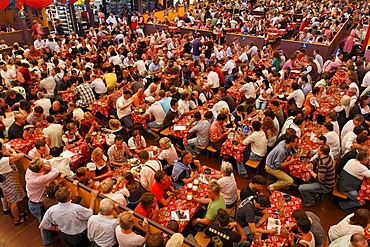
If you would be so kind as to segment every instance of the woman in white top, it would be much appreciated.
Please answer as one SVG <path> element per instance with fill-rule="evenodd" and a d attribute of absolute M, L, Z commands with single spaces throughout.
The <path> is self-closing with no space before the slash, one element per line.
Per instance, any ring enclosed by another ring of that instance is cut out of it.
<path fill-rule="evenodd" d="M 234 175 L 233 174 L 233 167 L 231 163 L 230 162 L 222 161 L 221 168 L 222 175 L 212 175 L 209 177 L 218 179 L 217 183 L 218 183 L 221 189 L 221 193 L 223 194 L 226 206 L 229 207 L 233 206 L 237 201 L 238 199 L 237 186 Z"/>
<path fill-rule="evenodd" d="M 370 226 L 370 211 L 367 209 L 357 209 L 355 212 L 347 216 L 341 221 L 338 224 L 331 226 L 328 232 L 328 236 L 331 242 L 341 237 L 346 235 L 350 235 L 355 233 L 359 233 L 363 235 L 366 229 L 367 230 Z"/>
<path fill-rule="evenodd" d="M 163 165 L 163 169 L 167 171 L 167 169 L 173 166 L 175 160 L 179 159 L 178 158 L 177 152 L 173 144 L 172 144 L 170 139 L 166 137 L 164 137 L 159 140 L 160 147 L 162 150 L 158 157 L 159 160 L 164 161 L 165 159 L 166 165 Z M 171 170 L 172 172 L 172 169 L 168 169 Z"/>
<path fill-rule="evenodd" d="M 124 206 L 126 206 L 126 201 L 125 197 L 129 197 L 130 195 L 129 191 L 125 188 L 122 189 L 118 191 L 116 191 L 117 185 L 116 188 L 113 188 L 113 183 L 112 179 L 108 178 L 99 184 L 102 195 L 103 195 Z"/>
<path fill-rule="evenodd" d="M 261 86 L 256 90 L 258 91 L 259 89 L 259 95 L 256 101 L 256 109 L 259 110 L 259 109 L 264 110 L 267 106 L 269 99 L 270 101 L 272 91 L 273 91 L 269 84 L 268 80 L 263 80 Z"/>
<path fill-rule="evenodd" d="M 113 175 L 113 172 L 110 167 L 109 162 L 106 162 L 107 158 L 104 154 L 104 151 L 100 148 L 99 147 L 94 149 L 91 155 L 91 160 L 94 162 L 90 162 L 85 166 L 89 169 L 91 177 L 94 180 L 102 180 Z"/>
<path fill-rule="evenodd" d="M 147 145 L 145 139 L 141 134 L 139 130 L 134 130 L 132 134 L 132 136 L 128 141 L 128 146 L 131 151 L 135 154 L 138 154 L 141 150 L 145 149 Z"/>
<path fill-rule="evenodd" d="M 8 104 L 4 104 L 0 109 L 0 116 L 1 114 L 0 120 L 4 125 L 6 128 L 7 129 L 13 124 L 15 120 L 14 115 L 14 114 L 11 110 L 11 109 Z"/>

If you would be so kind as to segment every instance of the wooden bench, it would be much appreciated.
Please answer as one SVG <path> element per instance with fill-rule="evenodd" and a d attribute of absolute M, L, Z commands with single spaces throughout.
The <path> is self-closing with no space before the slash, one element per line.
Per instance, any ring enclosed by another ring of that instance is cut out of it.
<path fill-rule="evenodd" d="M 257 169 L 256 172 L 257 175 L 259 171 L 259 165 L 261 162 L 262 161 L 249 160 L 244 164 L 250 168 L 248 169 L 252 168 Z"/>
<path fill-rule="evenodd" d="M 207 147 L 207 151 L 211 152 L 212 154 L 212 156 L 211 156 L 213 159 L 213 154 L 219 152 L 217 150 L 210 145 L 210 146 Z M 209 158 L 208 152 L 207 154 L 207 158 Z"/>
<path fill-rule="evenodd" d="M 168 136 L 170 132 L 170 130 L 171 129 L 167 128 L 163 130 L 159 133 L 164 136 Z"/>
<path fill-rule="evenodd" d="M 207 149 L 208 146 L 197 146 L 199 145 L 195 146 L 196 148 L 201 150 L 201 155 L 202 153 L 202 151 Z"/>
<path fill-rule="evenodd" d="M 151 130 L 155 132 L 159 132 L 160 130 L 160 128 L 150 128 Z"/>
<path fill-rule="evenodd" d="M 336 183 L 332 193 L 334 196 L 344 199 L 347 199 L 347 195 L 344 194 L 339 191 L 338 191 L 337 187 L 337 183 Z"/>
<path fill-rule="evenodd" d="M 195 236 L 194 238 L 197 242 L 197 244 L 203 247 L 207 246 L 209 244 L 210 240 L 210 238 L 205 236 L 203 232 L 198 232 Z"/>

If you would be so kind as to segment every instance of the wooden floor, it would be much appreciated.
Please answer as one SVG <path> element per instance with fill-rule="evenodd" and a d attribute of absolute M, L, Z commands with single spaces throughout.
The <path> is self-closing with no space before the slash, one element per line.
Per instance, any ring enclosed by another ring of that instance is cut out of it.
<path fill-rule="evenodd" d="M 18 226 L 14 226 L 12 217 L 9 215 L 3 215 L 0 209 L 0 247 L 38 247 L 43 246 L 38 225 L 39 221 L 29 213 L 29 220 L 25 223 Z M 326 233 L 331 225 L 335 224 L 347 215 L 348 213 L 340 209 L 337 205 L 336 198 L 331 199 L 328 195 L 324 200 L 318 201 L 316 206 L 306 210 L 312 211 L 320 217 L 325 231 Z M 203 157 L 198 157 L 202 164 L 207 165 L 217 169 L 220 167 L 220 162 L 216 159 L 207 159 Z M 238 186 L 239 190 L 249 179 L 244 179 L 238 176 L 235 171 Z M 298 188 L 292 187 L 287 192 L 295 196 L 299 196 Z M 62 246 L 58 238 L 53 244 L 48 246 L 57 247 Z M 22 211 L 27 209 L 26 198 L 21 204 Z M 265 175 L 263 169 L 260 168 L 261 175 Z M 369 202 L 364 206 L 369 208 Z M 266 189 L 265 192 L 268 196 L 269 193 Z"/>

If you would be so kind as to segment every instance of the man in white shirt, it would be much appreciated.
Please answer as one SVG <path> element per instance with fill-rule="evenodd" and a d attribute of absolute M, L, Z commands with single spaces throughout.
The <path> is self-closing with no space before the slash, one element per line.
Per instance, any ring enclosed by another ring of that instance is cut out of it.
<path fill-rule="evenodd" d="M 106 21 L 107 25 L 108 24 L 112 23 L 113 25 L 114 28 L 117 24 L 117 22 L 116 17 L 115 17 L 113 12 L 110 12 L 110 14 Z"/>
<path fill-rule="evenodd" d="M 117 246 L 117 241 L 115 235 L 115 229 L 118 225 L 118 220 L 113 217 L 113 212 L 115 208 L 114 202 L 110 198 L 106 198 L 100 201 L 99 210 L 99 214 L 91 216 L 88 221 L 87 226 L 87 232 L 89 240 L 95 244 L 92 245 L 103 246 Z"/>
<path fill-rule="evenodd" d="M 238 90 L 242 93 L 244 93 L 244 94 L 247 99 L 252 98 L 256 99 L 256 92 L 255 88 L 253 84 L 253 82 L 249 81 L 251 82 L 247 82 Z"/>
<path fill-rule="evenodd" d="M 326 138 L 327 139 L 326 143 L 330 148 L 331 153 L 332 152 L 334 160 L 339 158 L 341 153 L 340 144 L 340 140 L 338 135 L 334 130 L 333 124 L 329 122 L 325 122 L 321 128 L 322 132 Z"/>
<path fill-rule="evenodd" d="M 46 98 L 43 92 L 38 92 L 37 95 L 38 100 L 34 102 L 34 105 L 37 106 L 41 106 L 44 110 L 43 115 L 44 113 L 45 117 L 49 116 L 49 111 L 51 107 L 51 102 L 49 98 Z"/>
<path fill-rule="evenodd" d="M 370 71 L 368 71 L 365 75 L 362 81 L 361 87 L 364 88 L 366 88 L 370 86 Z"/>
<path fill-rule="evenodd" d="M 104 94 L 108 91 L 107 90 L 106 86 L 104 82 L 101 78 L 94 74 L 91 75 L 91 80 L 90 87 L 92 88 L 96 98 L 100 98 L 96 96 L 99 96 L 100 94 Z"/>
<path fill-rule="evenodd" d="M 226 74 L 230 74 L 232 73 L 232 69 L 236 67 L 235 61 L 231 58 L 233 57 L 230 57 L 229 55 L 228 60 L 224 66 L 222 70 L 226 72 L 228 73 Z"/>
<path fill-rule="evenodd" d="M 142 185 L 147 191 L 151 191 L 152 186 L 155 182 L 154 176 L 156 171 L 161 170 L 162 170 L 162 166 L 160 162 L 157 160 L 152 160 L 148 159 L 150 158 L 148 151 L 144 150 L 143 150 L 139 152 L 138 156 L 142 165 L 142 168 L 140 177 L 140 181 Z"/>
<path fill-rule="evenodd" d="M 49 77 L 46 72 L 42 72 L 41 75 L 42 80 L 40 82 L 40 88 L 44 89 L 46 90 L 46 94 L 45 97 L 50 98 L 54 98 L 54 92 L 56 84 L 54 77 L 50 75 Z"/>
<path fill-rule="evenodd" d="M 343 127 L 341 133 L 341 140 L 343 144 L 344 135 L 345 136 L 348 132 L 353 131 L 354 127 L 362 124 L 364 121 L 365 120 L 363 116 L 359 114 L 357 114 L 354 118 L 353 120 L 349 120 Z"/>
<path fill-rule="evenodd" d="M 214 90 L 218 89 L 220 85 L 219 81 L 219 77 L 217 73 L 216 72 L 212 70 L 212 67 L 208 67 L 207 70 L 209 72 L 207 78 L 207 83 L 204 84 L 210 87 L 210 88 Z"/>
<path fill-rule="evenodd" d="M 314 56 L 316 61 L 318 61 L 319 64 L 321 69 L 323 68 L 323 64 L 324 65 L 322 56 L 320 54 L 319 50 L 314 50 L 313 53 Z"/>
<path fill-rule="evenodd" d="M 51 115 L 46 117 L 47 123 L 48 121 L 48 125 L 47 127 L 43 129 L 43 132 L 45 139 L 46 144 L 52 149 L 54 147 L 56 147 L 62 150 L 63 148 L 62 136 L 63 134 L 63 127 L 59 124 L 54 124 L 55 120 L 54 116 Z"/>
<path fill-rule="evenodd" d="M 0 74 L 4 81 L 4 85 L 8 87 L 11 85 L 11 81 L 16 80 L 17 75 L 15 71 L 11 69 L 8 69 L 8 68 L 4 61 L 3 63 L 1 60 L 0 64 L 0 68 L 2 69 L 0 72 Z"/>
<path fill-rule="evenodd" d="M 213 106 L 211 111 L 212 111 L 214 119 L 216 119 L 218 115 L 222 109 L 226 109 L 230 112 L 229 106 L 228 105 L 226 101 L 223 101 L 221 96 L 220 95 L 216 95 L 215 94 L 214 99 L 216 102 L 214 106 Z"/>
<path fill-rule="evenodd" d="M 38 35 L 36 40 L 34 41 L 34 45 L 35 49 L 40 49 L 47 46 L 46 45 L 46 44 L 42 39 L 41 35 Z"/>
<path fill-rule="evenodd" d="M 156 99 L 155 98 L 151 96 L 149 96 L 144 99 L 148 103 L 149 107 L 146 112 L 142 116 L 143 119 L 149 119 L 149 122 L 147 123 L 147 127 L 143 127 L 146 131 L 154 136 L 154 141 L 158 141 L 160 136 L 150 129 L 153 128 L 157 128 L 161 129 L 163 126 L 163 122 L 166 116 L 166 114 L 163 109 L 163 108 L 159 102 L 154 100 Z M 154 118 L 154 121 L 150 121 L 153 120 Z"/>
<path fill-rule="evenodd" d="M 361 125 L 357 125 L 359 126 L 355 126 L 353 130 L 348 132 L 347 133 L 343 138 L 342 141 L 342 146 L 341 151 L 342 149 L 342 154 L 344 154 L 352 150 L 352 146 L 356 141 L 357 136 L 365 133 L 367 133 L 363 131 L 365 130 L 363 126 Z"/>
<path fill-rule="evenodd" d="M 134 125 L 131 116 L 132 109 L 131 108 L 132 104 L 131 93 L 129 90 L 124 90 L 123 94 L 124 95 L 117 99 L 116 104 L 117 114 L 118 118 L 123 126 L 130 130 L 133 129 Z"/>
<path fill-rule="evenodd" d="M 292 83 L 292 87 L 294 91 L 286 98 L 289 100 L 293 98 L 294 98 L 296 104 L 298 108 L 302 108 L 303 104 L 304 104 L 305 98 L 303 91 L 300 88 L 298 83 Z"/>

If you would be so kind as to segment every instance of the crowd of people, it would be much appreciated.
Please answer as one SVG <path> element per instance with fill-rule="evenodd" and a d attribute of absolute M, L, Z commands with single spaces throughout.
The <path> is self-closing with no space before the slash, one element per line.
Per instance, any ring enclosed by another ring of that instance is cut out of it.
<path fill-rule="evenodd" d="M 303 47 L 287 58 L 282 49 L 271 46 L 259 47 L 252 43 L 243 48 L 237 40 L 218 49 L 214 43 L 218 38 L 189 33 L 182 36 L 165 30 L 149 34 L 144 33 L 140 16 L 130 24 L 115 20 L 114 14 L 102 21 L 98 31 L 92 28 L 83 38 L 74 33 L 44 37 L 37 35 L 33 45 L 24 47 L 14 42 L 11 54 L 1 53 L 0 134 L 2 138 L 0 157 L 0 182 L 3 211 L 12 214 L 15 227 L 27 221 L 27 213 L 19 209 L 19 203 L 26 197 L 14 163 L 26 155 L 13 149 L 12 144 L 26 140 L 27 153 L 31 160 L 25 175 L 28 209 L 40 222 L 41 236 L 44 245 L 52 244 L 56 230 L 65 246 L 116 246 L 180 246 L 185 238 L 179 233 L 169 236 L 151 233 L 146 219 L 142 225 L 142 235 L 135 233 L 135 217 L 131 211 L 121 211 L 117 205 L 125 206 L 147 218 L 157 222 L 161 209 L 178 197 L 180 189 L 198 179 L 203 165 L 196 159 L 204 148 L 222 155 L 220 174 L 208 176 L 207 198 L 194 197 L 192 202 L 208 205 L 206 209 L 198 211 L 183 233 L 205 232 L 214 247 L 221 242 L 226 246 L 248 246 L 258 239 L 278 233 L 278 229 L 261 227 L 267 222 L 272 201 L 263 191 L 265 187 L 271 194 L 297 184 L 304 209 L 312 207 L 321 194 L 330 194 L 335 187 L 348 198 L 338 203 L 343 210 L 356 210 L 328 230 L 331 246 L 367 246 L 366 233 L 370 227 L 370 211 L 361 207 L 366 202 L 358 200 L 361 185 L 370 178 L 369 161 L 370 66 L 361 55 L 351 59 L 354 43 L 363 41 L 362 25 L 368 24 L 368 3 L 346 4 L 304 3 L 298 2 L 294 5 L 269 3 L 262 23 L 250 16 L 246 3 L 231 2 L 225 5 L 213 4 L 204 9 L 198 9 L 174 21 L 218 28 L 245 29 L 247 33 L 259 32 L 258 26 L 284 28 L 288 22 L 281 12 L 300 10 L 304 16 L 300 28 L 310 27 L 308 32 L 329 39 L 344 18 L 350 18 L 354 25 L 342 51 L 324 61 L 319 49 L 308 55 Z M 291 213 L 295 223 L 280 231 L 293 246 L 324 246 L 325 233 L 317 215 L 300 209 Z M 255 175 L 241 190 L 235 221 L 231 220 L 227 210 L 238 204 L 235 165 L 239 177 L 248 178 L 247 161 L 259 162 L 267 174 L 276 179 L 272 184 L 260 175 Z M 77 188 L 79 183 L 92 188 L 90 208 L 81 207 Z M 107 198 L 100 201 L 99 215 L 92 215 L 98 192 Z M 74 179 L 74 192 L 63 185 L 63 179 L 67 176 Z M 177 222 L 172 220 L 165 226 L 175 232 L 180 231 Z M 138 173 L 128 169 L 133 161 L 143 165 Z M 243 149 L 236 153 L 224 151 L 233 146 Z M 80 154 L 78 161 L 72 161 L 71 153 Z M 105 106 L 96 111 L 93 104 Z M 183 131 L 180 139 L 177 131 Z"/>

